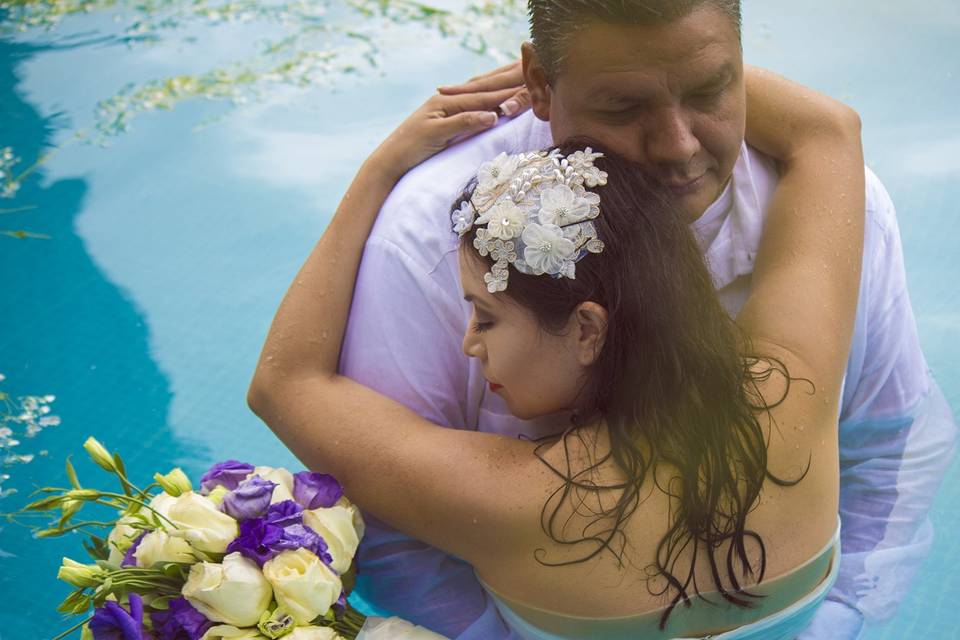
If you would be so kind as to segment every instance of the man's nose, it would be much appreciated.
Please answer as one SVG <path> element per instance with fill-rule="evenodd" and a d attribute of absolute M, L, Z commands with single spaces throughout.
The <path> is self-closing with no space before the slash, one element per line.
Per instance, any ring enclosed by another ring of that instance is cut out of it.
<path fill-rule="evenodd" d="M 694 134 L 689 116 L 678 106 L 672 105 L 658 110 L 644 129 L 645 156 L 649 163 L 666 170 L 685 172 L 686 168 L 700 149 L 700 142 Z"/>

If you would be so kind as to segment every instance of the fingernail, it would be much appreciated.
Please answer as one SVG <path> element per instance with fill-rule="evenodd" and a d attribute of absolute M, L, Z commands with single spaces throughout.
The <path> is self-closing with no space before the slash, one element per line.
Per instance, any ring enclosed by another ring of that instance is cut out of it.
<path fill-rule="evenodd" d="M 484 125 L 488 126 L 492 126 L 496 124 L 498 120 L 497 114 L 490 112 L 486 112 L 480 115 L 480 122 Z"/>
<path fill-rule="evenodd" d="M 518 110 L 520 105 L 517 101 L 513 99 L 509 99 L 500 105 L 499 109 L 505 116 L 509 116 L 514 114 Z"/>
<path fill-rule="evenodd" d="M 437 87 L 437 89 L 436 89 L 438 93 L 441 93 L 450 89 L 450 87 L 446 85 L 442 85 Z"/>

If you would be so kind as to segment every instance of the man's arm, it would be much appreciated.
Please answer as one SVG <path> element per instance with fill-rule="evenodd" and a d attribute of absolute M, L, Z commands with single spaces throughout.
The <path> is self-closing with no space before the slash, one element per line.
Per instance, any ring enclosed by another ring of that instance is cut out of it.
<path fill-rule="evenodd" d="M 863 273 L 859 306 L 840 419 L 842 552 L 840 578 L 809 629 L 800 637 L 804 640 L 848 640 L 858 636 L 864 621 L 875 624 L 892 618 L 929 550 L 933 533 L 927 515 L 943 476 L 954 454 L 957 427 L 948 405 L 930 375 L 920 347 L 907 289 L 902 249 L 893 204 L 877 178 L 868 172 L 868 210 Z"/>

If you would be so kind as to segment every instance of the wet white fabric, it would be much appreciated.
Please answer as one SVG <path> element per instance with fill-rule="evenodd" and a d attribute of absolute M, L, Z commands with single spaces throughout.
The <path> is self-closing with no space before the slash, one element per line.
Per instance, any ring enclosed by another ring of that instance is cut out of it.
<path fill-rule="evenodd" d="M 856 328 L 846 379 L 840 425 L 842 557 L 839 579 L 803 640 L 856 638 L 864 619 L 876 622 L 891 617 L 927 551 L 933 534 L 926 515 L 955 446 L 955 421 L 930 374 L 920 349 L 909 299 L 894 206 L 877 178 L 868 173 L 868 213 L 864 265 Z M 399 401 L 440 425 L 513 435 L 540 436 L 556 428 L 557 420 L 520 421 L 510 415 L 499 396 L 488 393 L 479 367 L 460 352 L 469 312 L 459 285 L 456 238 L 450 227 L 451 205 L 481 163 L 503 151 L 516 152 L 545 148 L 552 143 L 548 125 L 526 113 L 427 161 L 406 175 L 387 200 L 366 246 L 341 359 L 341 372 Z M 376 606 L 451 637 L 490 640 L 512 637 L 467 564 L 371 520 L 359 552 L 361 594 Z M 746 299 L 767 205 L 778 178 L 772 161 L 744 145 L 727 195 L 706 211 L 698 233 L 723 305 L 734 314 Z"/>

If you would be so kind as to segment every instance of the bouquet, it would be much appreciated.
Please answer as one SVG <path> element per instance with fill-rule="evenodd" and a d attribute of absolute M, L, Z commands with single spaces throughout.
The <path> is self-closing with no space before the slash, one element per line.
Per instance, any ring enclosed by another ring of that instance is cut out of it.
<path fill-rule="evenodd" d="M 83 640 L 199 640 L 256 639 L 317 640 L 442 637 L 395 618 L 367 620 L 346 601 L 358 569 L 354 557 L 365 527 L 359 510 L 344 496 L 341 486 L 331 475 L 257 466 L 233 460 L 217 463 L 201 477 L 198 491 L 180 468 L 153 476 L 154 483 L 142 489 L 129 482 L 121 457 L 90 437 L 83 447 L 97 465 L 117 478 L 119 491 L 83 488 L 68 457 L 65 465 L 71 488 L 40 488 L 45 496 L 27 505 L 20 513 L 53 513 L 56 519 L 51 527 L 36 532 L 37 537 L 54 537 L 78 530 L 89 533 L 83 545 L 94 562 L 85 564 L 65 557 L 57 577 L 76 588 L 57 610 L 85 618 L 56 638 L 81 628 Z M 106 520 L 79 520 L 80 513 L 86 505 L 104 505 L 116 516 Z M 108 531 L 105 538 L 88 532 L 92 526 Z"/>

